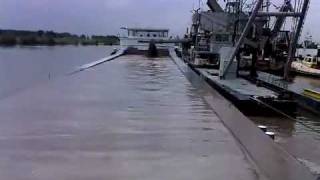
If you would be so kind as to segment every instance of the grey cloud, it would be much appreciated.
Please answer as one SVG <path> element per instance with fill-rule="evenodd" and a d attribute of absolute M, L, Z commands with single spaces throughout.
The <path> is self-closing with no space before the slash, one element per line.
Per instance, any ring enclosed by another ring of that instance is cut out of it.
<path fill-rule="evenodd" d="M 166 27 L 170 29 L 173 34 L 183 34 L 190 23 L 192 6 L 196 4 L 197 0 L 0 0 L 0 28 L 27 29 L 35 30 L 40 29 L 60 31 L 65 31 L 80 34 L 80 33 L 93 34 L 118 34 L 120 26 Z M 320 35 L 318 31 L 320 26 L 318 20 L 320 17 L 320 2 L 317 0 L 312 0 L 305 27 L 304 34 L 308 31 L 312 33 L 316 40 L 320 41 Z"/>

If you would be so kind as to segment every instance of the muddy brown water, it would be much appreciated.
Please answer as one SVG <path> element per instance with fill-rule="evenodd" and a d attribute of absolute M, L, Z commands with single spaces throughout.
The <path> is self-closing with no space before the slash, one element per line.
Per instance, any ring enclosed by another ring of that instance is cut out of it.
<path fill-rule="evenodd" d="M 33 87 L 25 89 L 0 101 L 0 179 L 30 180 L 39 179 L 112 179 L 131 180 L 152 179 L 156 180 L 171 179 L 199 179 L 203 180 L 216 179 L 236 180 L 240 179 L 251 180 L 259 179 L 259 175 L 236 140 L 209 106 L 171 60 L 167 58 L 151 59 L 140 56 L 125 56 L 117 59 L 69 76 L 60 77 L 49 83 L 39 84 Z"/>
<path fill-rule="evenodd" d="M 64 75 L 77 67 L 109 55 L 114 47 L 98 46 L 79 47 L 73 46 L 58 46 L 54 47 L 16 47 L 0 48 L 0 101 L 8 97 L 13 96 L 33 87 Z M 180 83 L 179 78 L 183 78 L 181 74 L 175 74 L 169 71 L 173 64 L 169 66 L 165 63 L 150 63 L 139 66 L 128 63 L 118 70 L 125 74 L 129 69 L 132 73 L 127 76 L 127 83 L 139 89 L 135 89 L 136 92 L 147 92 L 145 104 L 136 104 L 127 107 L 132 114 L 132 121 L 141 118 L 141 114 L 135 111 L 134 106 L 140 106 L 150 110 L 160 117 L 164 113 L 163 110 L 167 108 L 165 102 L 171 99 L 166 99 L 168 93 L 179 93 L 183 92 L 185 97 L 188 101 L 188 106 L 176 109 L 176 111 L 181 111 L 181 114 L 188 114 L 183 117 L 188 120 L 192 120 L 195 116 L 203 118 L 203 122 L 206 122 L 208 117 L 210 117 L 212 112 L 207 108 L 205 104 L 200 103 L 200 98 L 186 85 L 174 86 Z M 320 122 L 319 117 L 301 109 L 300 114 L 301 116 L 298 122 L 283 118 L 250 117 L 256 124 L 260 124 L 268 126 L 269 130 L 277 132 L 276 142 L 300 160 L 315 172 L 320 174 Z M 303 86 L 315 89 L 319 89 L 320 85 L 319 80 L 303 77 L 297 77 L 293 87 L 299 89 Z M 163 97 L 163 106 L 154 107 L 154 103 L 157 102 L 159 97 Z M 123 94 L 132 93 L 127 89 L 122 87 Z M 111 83 L 117 83 L 117 78 L 115 75 Z M 158 97 L 153 97 L 154 92 L 159 92 Z M 166 87 L 167 91 L 158 91 Z M 115 104 L 114 109 L 122 104 Z M 134 84 L 145 84 L 142 86 L 137 86 Z M 158 107 L 158 111 L 153 110 Z M 204 142 L 209 141 L 204 138 Z M 124 96 L 123 103 L 126 100 Z M 206 131 L 211 129 L 202 129 Z M 172 76 L 179 76 L 178 78 Z"/>
<path fill-rule="evenodd" d="M 110 54 L 115 47 L 107 46 L 35 46 L 17 46 L 13 47 L 0 47 L 0 100 L 5 97 L 12 95 L 27 88 L 35 86 L 36 84 L 43 83 L 65 74 L 71 71 L 75 68 L 84 64 L 97 60 Z"/>

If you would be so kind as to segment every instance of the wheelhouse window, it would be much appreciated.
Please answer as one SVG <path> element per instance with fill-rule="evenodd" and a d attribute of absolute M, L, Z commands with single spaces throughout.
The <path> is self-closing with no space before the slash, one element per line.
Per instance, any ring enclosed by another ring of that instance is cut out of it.
<path fill-rule="evenodd" d="M 168 31 L 169 30 L 157 29 L 128 29 L 128 36 L 135 37 L 141 37 L 156 38 L 160 37 L 163 38 L 167 38 L 169 34 Z"/>

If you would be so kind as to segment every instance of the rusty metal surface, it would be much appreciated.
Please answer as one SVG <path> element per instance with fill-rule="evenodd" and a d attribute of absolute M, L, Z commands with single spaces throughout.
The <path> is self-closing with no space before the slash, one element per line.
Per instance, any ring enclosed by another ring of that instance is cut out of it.
<path fill-rule="evenodd" d="M 123 56 L 118 59 L 54 81 L 22 92 L 14 96 L 4 99 L 0 103 L 0 179 L 13 180 L 100 180 L 104 179 L 117 180 L 141 180 L 145 179 L 160 180 L 168 179 L 173 180 L 210 180 L 215 179 L 238 180 L 247 180 L 262 179 L 260 174 L 248 160 L 237 142 L 211 108 L 206 104 L 197 91 L 184 77 L 171 60 L 165 59 L 150 60 L 139 56 Z"/>
<path fill-rule="evenodd" d="M 273 142 L 270 138 L 257 128 L 255 124 L 242 114 L 240 111 L 208 85 L 205 81 L 188 67 L 181 59 L 176 56 L 174 51 L 170 49 L 170 54 L 174 62 L 178 65 L 180 69 L 192 83 L 194 87 L 198 89 L 201 95 L 217 114 L 218 116 L 243 146 L 260 169 L 269 178 L 273 180 L 315 180 L 316 178 L 307 167 L 306 167 L 291 155 Z"/>

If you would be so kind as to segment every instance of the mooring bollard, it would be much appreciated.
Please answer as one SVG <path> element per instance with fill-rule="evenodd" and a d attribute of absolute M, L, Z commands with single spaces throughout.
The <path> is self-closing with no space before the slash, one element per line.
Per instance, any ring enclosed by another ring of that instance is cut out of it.
<path fill-rule="evenodd" d="M 265 134 L 269 136 L 271 139 L 275 140 L 275 133 L 273 132 L 266 132 Z"/>
<path fill-rule="evenodd" d="M 265 133 L 267 132 L 267 126 L 260 125 L 257 127 Z"/>

